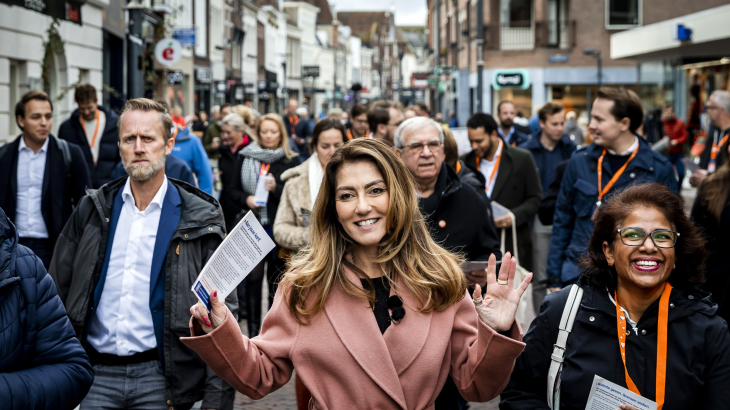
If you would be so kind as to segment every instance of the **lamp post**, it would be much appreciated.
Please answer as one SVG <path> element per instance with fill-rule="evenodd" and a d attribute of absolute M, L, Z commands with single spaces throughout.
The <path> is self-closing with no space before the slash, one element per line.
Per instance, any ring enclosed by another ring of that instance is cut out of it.
<path fill-rule="evenodd" d="M 144 6 L 137 0 L 133 0 L 125 7 L 128 11 L 129 19 L 128 23 L 130 41 L 127 46 L 127 93 L 126 98 L 130 99 L 144 97 L 144 66 L 143 62 L 144 56 L 144 40 L 142 37 L 142 26 Z"/>
<path fill-rule="evenodd" d="M 584 55 L 589 55 L 594 56 L 597 60 L 597 87 L 601 89 L 602 83 L 602 52 L 594 48 L 586 48 L 582 51 Z"/>

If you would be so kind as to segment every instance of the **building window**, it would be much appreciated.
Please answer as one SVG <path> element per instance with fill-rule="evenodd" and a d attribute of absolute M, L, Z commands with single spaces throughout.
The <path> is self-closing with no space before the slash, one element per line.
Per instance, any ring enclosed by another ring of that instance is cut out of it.
<path fill-rule="evenodd" d="M 501 0 L 501 8 L 500 13 L 503 26 L 510 27 L 530 27 L 532 22 L 532 0 Z"/>
<path fill-rule="evenodd" d="M 635 27 L 641 25 L 642 15 L 642 0 L 605 0 L 606 16 L 606 28 L 611 29 L 622 29 Z"/>

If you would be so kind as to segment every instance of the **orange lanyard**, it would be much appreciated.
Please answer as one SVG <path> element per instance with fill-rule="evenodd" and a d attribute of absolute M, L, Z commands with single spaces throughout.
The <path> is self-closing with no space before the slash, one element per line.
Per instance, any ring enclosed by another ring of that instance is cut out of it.
<path fill-rule="evenodd" d="M 347 137 L 349 141 L 350 139 L 350 141 L 354 139 L 353 135 L 352 134 L 350 129 L 348 129 L 347 132 Z"/>
<path fill-rule="evenodd" d="M 658 404 L 657 410 L 661 410 L 663 406 L 665 397 L 666 370 L 666 366 L 668 335 L 667 336 L 669 302 L 672 286 L 667 282 L 660 299 L 658 320 L 657 325 L 657 354 L 656 377 L 656 401 Z M 614 291 L 614 299 L 616 303 L 617 329 L 618 341 L 625 370 L 625 375 L 627 387 L 634 393 L 641 395 L 638 389 L 629 375 L 626 365 L 625 347 L 626 337 L 629 332 L 626 325 L 626 319 L 624 313 L 621 309 L 616 291 Z"/>
<path fill-rule="evenodd" d="M 99 109 L 97 109 L 96 116 L 96 123 L 94 133 L 90 146 L 92 148 L 94 147 L 99 127 L 100 119 L 100 114 Z M 86 131 L 84 121 L 82 117 L 81 120 L 81 125 L 84 132 L 86 135 Z"/>
<path fill-rule="evenodd" d="M 501 154 L 502 147 L 502 143 L 501 138 L 498 149 L 498 155 L 494 166 L 489 179 L 485 188 L 486 193 L 494 180 L 501 161 L 502 153 Z M 480 166 L 481 158 L 477 156 L 477 169 L 480 173 Z"/>
<path fill-rule="evenodd" d="M 179 130 L 177 126 L 173 126 L 174 132 L 173 130 L 172 136 L 171 136 L 173 140 L 175 140 Z"/>
<path fill-rule="evenodd" d="M 630 156 L 627 162 L 615 173 L 608 183 L 605 188 L 602 189 L 602 163 L 607 151 L 604 147 L 601 157 L 598 160 L 597 168 L 598 182 L 598 199 L 597 206 L 600 207 L 602 198 L 610 189 L 613 185 L 620 177 L 623 173 L 629 164 L 635 157 L 638 152 L 640 145 L 639 143 Z"/>
<path fill-rule="evenodd" d="M 262 176 L 262 177 L 267 175 L 270 168 L 271 164 L 266 164 L 262 163 L 260 169 L 260 176 Z"/>
<path fill-rule="evenodd" d="M 725 144 L 728 139 L 728 135 L 726 135 L 720 140 L 719 145 L 713 138 L 713 143 L 710 156 L 710 161 L 708 165 L 708 172 L 714 172 L 716 168 L 716 159 L 719 149 Z"/>

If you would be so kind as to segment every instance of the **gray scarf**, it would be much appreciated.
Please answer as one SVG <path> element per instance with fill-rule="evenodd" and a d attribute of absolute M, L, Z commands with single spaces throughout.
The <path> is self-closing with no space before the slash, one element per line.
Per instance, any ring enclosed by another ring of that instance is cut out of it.
<path fill-rule="evenodd" d="M 244 157 L 241 172 L 242 188 L 247 194 L 255 195 L 260 171 L 261 164 L 271 164 L 283 158 L 285 155 L 283 148 L 279 148 L 275 150 L 265 149 L 252 142 L 237 153 Z M 261 225 L 269 225 L 269 220 L 266 206 L 252 210 L 257 216 Z"/>

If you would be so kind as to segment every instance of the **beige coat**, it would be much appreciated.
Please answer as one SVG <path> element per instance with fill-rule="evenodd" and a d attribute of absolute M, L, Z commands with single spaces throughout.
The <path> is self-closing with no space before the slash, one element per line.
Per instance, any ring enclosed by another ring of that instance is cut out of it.
<path fill-rule="evenodd" d="M 333 286 L 323 311 L 311 317 L 308 325 L 297 324 L 282 298 L 286 290 L 280 285 L 271 308 L 264 321 L 261 334 L 253 339 L 242 336 L 238 324 L 230 314 L 222 325 L 207 335 L 199 336 L 200 326 L 191 318 L 191 337 L 184 337 L 180 340 L 198 353 L 214 372 L 238 391 L 257 401 L 289 382 L 294 368 L 312 394 L 310 409 L 368 409 L 433 410 L 435 401 L 449 374 L 465 399 L 474 402 L 486 402 L 499 395 L 508 382 L 516 359 L 525 347 L 519 325 L 515 321 L 508 337 L 498 334 L 479 319 L 470 297 L 465 293 L 465 297 L 441 312 L 420 313 L 416 311 L 417 299 L 398 277 L 390 293 L 402 296 L 406 313 L 400 324 L 392 324 L 382 336 L 368 302 L 349 295 L 338 285 Z M 358 287 L 361 282 L 357 275 L 345 267 L 347 278 Z"/>
<path fill-rule="evenodd" d="M 273 228 L 274 240 L 282 247 L 296 252 L 311 241 L 309 230 L 305 225 L 301 209 L 312 210 L 310 194 L 309 173 L 310 161 L 319 161 L 317 157 L 313 155 L 300 165 L 284 172 L 281 177 L 285 184 Z"/>

